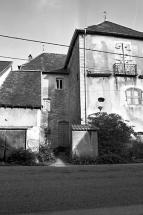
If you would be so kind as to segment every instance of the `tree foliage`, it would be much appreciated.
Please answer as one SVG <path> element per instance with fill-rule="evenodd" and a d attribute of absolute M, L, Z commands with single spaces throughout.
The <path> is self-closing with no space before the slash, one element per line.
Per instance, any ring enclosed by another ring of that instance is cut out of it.
<path fill-rule="evenodd" d="M 95 118 L 89 118 L 89 123 L 99 128 L 98 133 L 98 139 L 99 155 L 108 154 L 113 153 L 118 155 L 122 155 L 127 145 L 130 141 L 131 137 L 131 135 L 135 135 L 135 133 L 132 127 L 131 127 L 126 124 L 121 116 L 117 114 L 107 114 L 106 112 L 102 112 L 102 113 L 99 112 L 95 114 Z"/>

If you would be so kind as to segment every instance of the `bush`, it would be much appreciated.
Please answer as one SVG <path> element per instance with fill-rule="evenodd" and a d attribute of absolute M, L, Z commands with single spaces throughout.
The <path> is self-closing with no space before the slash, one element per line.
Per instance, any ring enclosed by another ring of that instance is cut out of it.
<path fill-rule="evenodd" d="M 137 142 L 139 141 L 136 140 L 132 141 L 132 142 L 130 146 L 126 151 L 126 155 L 129 157 L 133 158 L 134 159 L 143 159 L 143 143 L 141 142 Z"/>
<path fill-rule="evenodd" d="M 110 154 L 106 155 L 108 154 L 100 156 L 97 158 L 97 159 L 96 163 L 99 164 L 125 164 L 129 163 L 129 160 L 125 158 L 119 156 L 115 154 Z"/>
<path fill-rule="evenodd" d="M 100 164 L 126 164 L 131 162 L 130 159 L 126 158 L 127 157 L 122 157 L 115 154 L 104 154 L 104 155 L 96 157 L 92 156 L 94 157 L 84 156 L 79 156 L 75 155 L 72 157 L 70 157 L 70 161 L 72 164 L 81 165 L 91 165 L 95 164 L 93 165 Z"/>
<path fill-rule="evenodd" d="M 69 162 L 71 162 L 73 164 L 79 165 L 83 165 L 96 164 L 96 157 L 92 156 L 94 157 L 84 156 L 78 156 L 75 154 L 74 156 L 70 156 L 69 158 Z"/>
<path fill-rule="evenodd" d="M 55 159 L 55 155 L 54 157 L 53 151 L 50 144 L 42 144 L 41 146 L 40 144 L 39 151 L 38 153 L 37 151 L 37 158 L 39 161 L 40 162 L 53 162 Z"/>
<path fill-rule="evenodd" d="M 14 149 L 11 151 L 11 155 L 8 157 L 7 162 L 9 163 L 21 165 L 32 165 L 36 163 L 35 155 L 36 154 L 29 149 L 19 148 L 18 149 Z"/>
<path fill-rule="evenodd" d="M 120 155 L 122 156 L 124 151 L 127 146 L 127 143 L 129 143 L 132 135 L 136 136 L 135 135 L 133 128 L 127 125 L 122 118 L 122 117 L 117 114 L 108 114 L 104 112 L 102 113 L 97 113 L 95 114 L 95 118 L 89 118 L 89 124 L 96 126 L 98 129 L 99 127 L 98 134 L 98 143 L 99 155 L 109 154 L 113 154 Z"/>

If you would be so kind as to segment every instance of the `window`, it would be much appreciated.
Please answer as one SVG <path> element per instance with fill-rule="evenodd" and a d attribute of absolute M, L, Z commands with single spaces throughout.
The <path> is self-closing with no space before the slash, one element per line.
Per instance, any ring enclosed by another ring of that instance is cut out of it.
<path fill-rule="evenodd" d="M 44 111 L 48 111 L 48 113 L 51 109 L 51 100 L 46 98 L 44 98 L 43 101 L 43 109 Z"/>
<path fill-rule="evenodd" d="M 56 89 L 63 89 L 63 78 L 56 78 Z"/>
<path fill-rule="evenodd" d="M 118 64 L 119 63 L 124 63 L 126 64 L 131 63 L 132 59 L 131 55 L 130 57 L 131 53 L 131 46 L 130 44 L 119 42 L 121 43 L 116 43 L 115 46 L 115 51 L 116 55 L 115 53 L 115 58 Z"/>
<path fill-rule="evenodd" d="M 126 90 L 126 96 L 127 104 L 130 105 L 142 105 L 143 101 L 143 94 L 142 90 L 135 88 L 128 88 L 130 89 Z"/>

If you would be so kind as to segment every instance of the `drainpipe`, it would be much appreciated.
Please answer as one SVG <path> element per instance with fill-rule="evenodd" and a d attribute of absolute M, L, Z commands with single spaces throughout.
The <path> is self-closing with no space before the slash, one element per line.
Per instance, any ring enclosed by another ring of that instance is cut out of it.
<path fill-rule="evenodd" d="M 86 103 L 86 96 L 87 98 L 86 93 L 86 27 L 84 30 L 84 79 L 85 93 L 85 124 L 87 124 L 87 119 L 86 118 L 87 114 Z"/>

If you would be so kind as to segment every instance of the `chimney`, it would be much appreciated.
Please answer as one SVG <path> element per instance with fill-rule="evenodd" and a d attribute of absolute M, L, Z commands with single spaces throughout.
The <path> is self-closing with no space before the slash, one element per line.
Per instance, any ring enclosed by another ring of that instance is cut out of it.
<path fill-rule="evenodd" d="M 31 61 L 33 58 L 31 54 L 28 56 L 28 60 Z"/>

